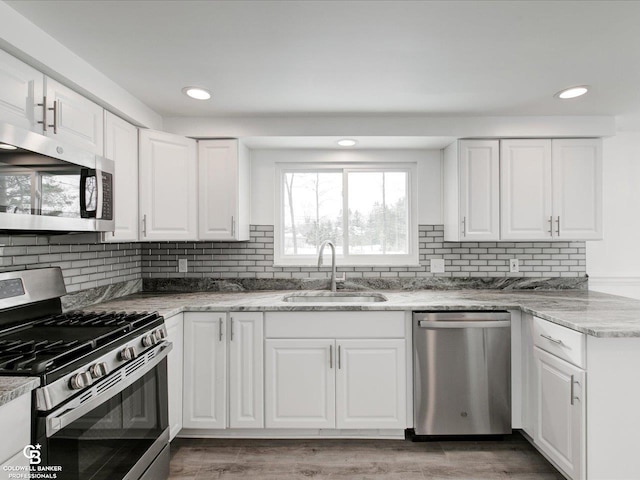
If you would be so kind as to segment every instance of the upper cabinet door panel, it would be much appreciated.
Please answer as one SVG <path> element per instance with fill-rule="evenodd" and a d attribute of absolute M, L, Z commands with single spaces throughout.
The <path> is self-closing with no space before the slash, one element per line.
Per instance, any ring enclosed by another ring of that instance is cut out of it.
<path fill-rule="evenodd" d="M 466 140 L 460 142 L 460 205 L 462 220 L 462 240 L 499 240 L 499 142 L 495 140 Z"/>
<path fill-rule="evenodd" d="M 199 219 L 199 238 L 209 240 L 230 240 L 235 238 L 238 219 L 238 140 L 211 140 L 199 142 L 199 204 L 200 208 Z"/>
<path fill-rule="evenodd" d="M 42 107 L 36 106 L 43 101 L 43 86 L 44 78 L 43 74 L 0 49 L 0 121 L 42 134 L 42 125 L 37 122 L 42 120 Z"/>
<path fill-rule="evenodd" d="M 140 240 L 197 240 L 197 158 L 196 141 L 188 138 L 150 130 L 140 130 L 140 212 L 142 228 Z"/>
<path fill-rule="evenodd" d="M 101 156 L 104 154 L 103 140 L 104 132 L 104 109 L 72 90 L 47 77 L 46 82 L 46 92 L 48 108 L 54 109 L 47 114 L 48 122 L 51 126 L 47 128 L 46 134 L 84 149 Z"/>
<path fill-rule="evenodd" d="M 132 125 L 109 112 L 105 112 L 105 157 L 114 161 L 116 169 L 115 180 L 115 233 L 105 233 L 105 241 L 138 241 L 138 129 Z"/>
<path fill-rule="evenodd" d="M 572 139 L 568 140 L 553 140 L 553 192 L 554 214 L 554 235 L 559 239 L 593 240 L 602 239 L 602 143 L 601 139 Z"/>
<path fill-rule="evenodd" d="M 551 184 L 551 140 L 503 140 L 501 144 L 501 240 L 551 240 L 551 233 L 552 199 Z"/>

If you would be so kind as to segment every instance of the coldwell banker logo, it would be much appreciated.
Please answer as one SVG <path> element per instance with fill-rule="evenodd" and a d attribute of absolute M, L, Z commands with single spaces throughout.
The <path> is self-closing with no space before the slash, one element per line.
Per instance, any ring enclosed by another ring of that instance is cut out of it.
<path fill-rule="evenodd" d="M 41 447 L 40 443 L 35 445 L 28 445 L 23 449 L 23 453 L 26 458 L 29 459 L 29 463 L 32 465 L 39 465 L 41 461 Z"/>

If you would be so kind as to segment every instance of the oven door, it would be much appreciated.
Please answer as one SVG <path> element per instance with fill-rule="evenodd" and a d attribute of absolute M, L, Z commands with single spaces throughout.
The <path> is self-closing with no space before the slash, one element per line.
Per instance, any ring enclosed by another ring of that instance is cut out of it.
<path fill-rule="evenodd" d="M 42 447 L 42 464 L 54 469 L 59 469 L 57 478 L 68 480 L 136 480 L 150 478 L 159 480 L 168 477 L 169 451 L 167 368 L 167 355 L 172 345 L 166 342 L 149 350 L 135 360 L 125 365 L 88 389 L 63 406 L 38 418 L 36 430 L 36 440 Z"/>

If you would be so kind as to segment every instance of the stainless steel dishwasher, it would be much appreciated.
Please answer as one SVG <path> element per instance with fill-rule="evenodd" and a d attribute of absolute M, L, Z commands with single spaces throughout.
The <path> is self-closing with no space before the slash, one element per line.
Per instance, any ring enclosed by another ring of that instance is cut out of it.
<path fill-rule="evenodd" d="M 413 317 L 414 368 L 414 423 L 416 435 L 474 435 L 511 433 L 511 354 L 510 313 L 505 311 L 447 311 L 443 312 L 414 312 Z"/>

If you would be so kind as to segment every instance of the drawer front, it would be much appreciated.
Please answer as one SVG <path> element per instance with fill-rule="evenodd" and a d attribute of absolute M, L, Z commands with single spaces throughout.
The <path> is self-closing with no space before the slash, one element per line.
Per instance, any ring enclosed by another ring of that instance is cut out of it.
<path fill-rule="evenodd" d="M 365 312 L 326 311 L 322 312 L 266 312 L 265 317 L 265 338 L 405 338 L 405 313 L 400 311 L 373 311 Z"/>
<path fill-rule="evenodd" d="M 544 350 L 581 368 L 585 368 L 585 336 L 581 333 L 534 316 L 534 344 Z"/>

